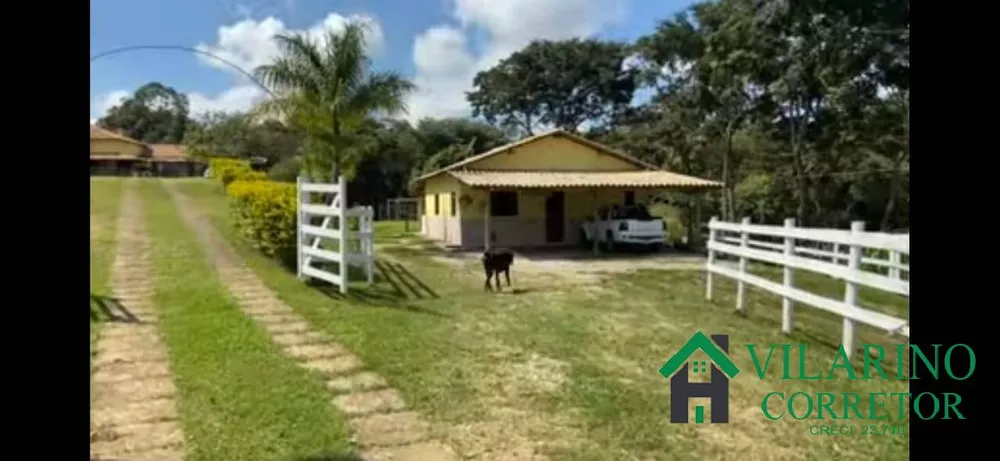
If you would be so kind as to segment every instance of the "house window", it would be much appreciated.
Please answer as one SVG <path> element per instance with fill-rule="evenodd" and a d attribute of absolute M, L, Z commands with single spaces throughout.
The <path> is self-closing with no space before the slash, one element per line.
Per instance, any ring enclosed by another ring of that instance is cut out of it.
<path fill-rule="evenodd" d="M 624 205 L 626 206 L 630 206 L 635 204 L 635 191 L 625 191 L 624 194 Z"/>
<path fill-rule="evenodd" d="M 457 206 L 456 193 L 452 192 L 451 194 L 450 192 L 450 216 L 454 217 L 456 214 L 457 210 Z"/>
<path fill-rule="evenodd" d="M 434 197 L 433 204 L 434 204 L 433 211 L 433 215 L 435 216 L 440 215 L 439 204 L 440 206 L 439 199 L 439 194 L 434 194 L 433 197 Z"/>
<path fill-rule="evenodd" d="M 510 217 L 518 215 L 518 195 L 516 191 L 494 191 L 490 193 L 490 212 L 491 216 L 500 217 Z"/>

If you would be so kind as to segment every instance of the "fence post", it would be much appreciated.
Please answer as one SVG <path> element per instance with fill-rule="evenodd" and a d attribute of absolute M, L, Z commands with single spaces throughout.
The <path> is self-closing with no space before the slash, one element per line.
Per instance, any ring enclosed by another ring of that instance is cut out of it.
<path fill-rule="evenodd" d="M 901 277 L 900 267 L 901 263 L 901 253 L 894 250 L 890 250 L 889 257 L 889 261 L 890 265 L 888 273 L 889 277 L 898 281 Z"/>
<path fill-rule="evenodd" d="M 347 208 L 348 198 L 346 192 L 346 183 L 343 176 L 337 177 L 338 195 L 339 202 L 338 205 L 337 215 L 339 233 L 338 250 L 340 254 L 340 273 L 341 283 L 339 288 L 341 293 L 347 293 L 347 289 L 349 278 L 349 267 L 348 260 L 349 252 L 347 246 L 347 236 L 350 231 L 347 222 Z"/>
<path fill-rule="evenodd" d="M 843 333 L 842 344 L 849 360 L 853 356 L 855 341 L 855 337 L 854 320 L 847 318 L 843 318 Z M 862 253 L 862 246 L 855 242 L 851 244 L 849 248 L 848 267 L 851 272 L 859 271 Z M 848 280 L 846 284 L 844 299 L 844 303 L 855 308 L 857 304 L 857 284 Z M 864 232 L 865 221 L 855 221 L 851 223 L 851 232 L 852 236 Z"/>
<path fill-rule="evenodd" d="M 709 237 L 706 245 L 707 249 L 706 276 L 706 291 L 705 295 L 707 300 L 712 300 L 713 292 L 713 274 L 712 270 L 715 262 L 715 252 L 712 247 L 713 243 L 717 241 L 717 231 L 715 227 L 718 218 L 714 216 L 710 218 L 709 225 Z"/>
<path fill-rule="evenodd" d="M 296 262 L 297 278 L 303 280 L 303 254 L 302 250 L 303 244 L 303 204 L 302 177 L 297 175 L 296 182 Z"/>
<path fill-rule="evenodd" d="M 786 290 L 789 291 L 794 288 L 794 274 L 793 269 L 789 264 L 790 260 L 795 257 L 795 238 L 786 235 L 784 243 L 784 253 L 786 260 L 783 269 L 783 284 Z M 789 335 L 794 329 L 794 321 L 793 302 L 788 296 L 782 296 L 782 332 Z M 793 229 L 795 226 L 795 218 L 787 218 L 784 222 L 785 229 Z"/>
<path fill-rule="evenodd" d="M 373 214 L 372 207 L 368 207 L 368 215 L 366 219 L 365 231 L 364 250 L 366 261 L 366 270 L 367 280 L 369 284 L 373 284 L 374 266 L 373 219 Z"/>
<path fill-rule="evenodd" d="M 747 257 L 741 252 L 739 259 L 739 276 L 737 283 L 736 310 L 742 315 L 746 315 L 745 294 L 745 284 L 742 280 L 746 273 Z M 741 219 L 740 240 L 740 245 L 741 251 L 745 251 L 748 247 L 750 219 L 748 216 Z"/>
<path fill-rule="evenodd" d="M 402 218 L 404 221 L 404 233 L 409 233 L 410 231 L 410 226 L 409 217 L 408 213 L 397 213 L 403 215 Z M 399 204 L 397 204 L 397 209 L 399 206 Z"/>

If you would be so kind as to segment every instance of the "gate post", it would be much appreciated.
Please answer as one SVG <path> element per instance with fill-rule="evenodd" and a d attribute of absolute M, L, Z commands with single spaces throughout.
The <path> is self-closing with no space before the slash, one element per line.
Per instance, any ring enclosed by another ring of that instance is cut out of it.
<path fill-rule="evenodd" d="M 303 260 L 302 248 L 303 238 L 302 226 L 304 225 L 303 220 L 303 216 L 304 214 L 302 208 L 303 203 L 302 178 L 301 176 L 297 176 L 296 181 L 296 272 L 298 280 L 303 280 L 302 268 Z"/>
<path fill-rule="evenodd" d="M 347 248 L 347 236 L 349 229 L 347 222 L 347 205 L 348 201 L 346 184 L 343 176 L 337 177 L 338 195 L 338 221 L 339 237 L 338 242 L 339 246 L 338 251 L 341 257 L 340 265 L 341 279 L 340 292 L 346 295 L 349 278 L 349 267 L 348 258 L 349 252 Z"/>

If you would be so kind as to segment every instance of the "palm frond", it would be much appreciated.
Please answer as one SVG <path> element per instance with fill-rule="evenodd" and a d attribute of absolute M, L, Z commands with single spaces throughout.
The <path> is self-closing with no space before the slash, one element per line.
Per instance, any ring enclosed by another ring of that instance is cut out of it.
<path fill-rule="evenodd" d="M 349 113 L 363 113 L 367 115 L 372 112 L 383 113 L 387 115 L 394 115 L 407 112 L 406 96 L 416 89 L 416 85 L 395 72 L 377 72 L 368 75 L 365 81 L 358 87 L 349 100 L 345 101 L 345 107 Z"/>
<path fill-rule="evenodd" d="M 317 97 L 322 96 L 324 83 L 324 64 L 323 57 L 319 51 L 317 44 L 304 35 L 296 34 L 290 36 L 278 35 L 274 38 L 282 52 L 281 57 L 275 60 L 272 64 L 260 66 L 254 72 L 264 83 L 273 89 L 280 91 L 295 89 L 313 94 Z"/>
<path fill-rule="evenodd" d="M 328 30 L 321 41 L 317 42 L 302 34 L 275 36 L 282 54 L 271 63 L 255 69 L 255 75 L 277 95 L 256 107 L 255 111 L 260 117 L 278 115 L 292 128 L 305 134 L 312 146 L 304 156 L 305 163 L 319 168 L 328 162 L 334 165 L 338 171 L 351 165 L 364 155 L 365 149 L 359 148 L 357 133 L 372 113 L 394 114 L 406 111 L 405 98 L 415 87 L 411 82 L 394 72 L 372 72 L 366 39 L 369 25 L 363 21 L 351 21 L 340 31 Z"/>

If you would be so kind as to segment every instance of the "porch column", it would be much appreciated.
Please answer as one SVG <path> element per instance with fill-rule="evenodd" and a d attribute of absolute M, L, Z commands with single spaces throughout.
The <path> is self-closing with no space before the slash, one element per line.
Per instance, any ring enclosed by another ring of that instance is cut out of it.
<path fill-rule="evenodd" d="M 487 189 L 486 194 L 486 198 L 484 210 L 484 248 L 487 252 L 491 247 L 491 231 L 490 227 L 491 221 L 491 195 L 492 189 Z"/>
<path fill-rule="evenodd" d="M 592 189 L 591 192 L 592 198 L 592 202 L 595 206 L 594 211 L 594 223 L 591 234 L 593 251 L 594 255 L 598 255 L 600 251 L 599 249 L 597 223 L 600 219 L 599 211 L 598 194 L 597 189 Z"/>
<path fill-rule="evenodd" d="M 424 205 L 425 200 L 425 196 L 421 195 L 416 203 L 416 217 L 419 221 L 420 225 L 420 233 L 426 236 L 427 232 L 425 228 Z"/>
<path fill-rule="evenodd" d="M 703 193 L 698 193 L 693 196 L 694 204 L 694 218 L 695 228 L 690 239 L 691 248 L 696 250 L 700 249 L 701 239 L 701 235 L 700 233 L 701 229 L 703 205 Z"/>

